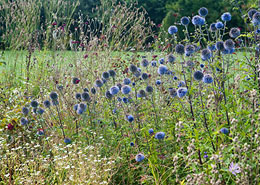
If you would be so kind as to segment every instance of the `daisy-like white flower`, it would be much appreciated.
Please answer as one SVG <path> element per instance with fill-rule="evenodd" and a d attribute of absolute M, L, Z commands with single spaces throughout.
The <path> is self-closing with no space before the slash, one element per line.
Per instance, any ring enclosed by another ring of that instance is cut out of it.
<path fill-rule="evenodd" d="M 229 170 L 232 174 L 236 176 L 236 174 L 241 172 L 240 168 L 238 164 L 234 164 L 232 161 L 229 167 Z"/>

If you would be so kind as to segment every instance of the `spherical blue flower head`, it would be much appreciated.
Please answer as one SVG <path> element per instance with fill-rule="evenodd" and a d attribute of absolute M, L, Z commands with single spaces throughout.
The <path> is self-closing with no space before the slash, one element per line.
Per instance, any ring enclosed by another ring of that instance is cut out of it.
<path fill-rule="evenodd" d="M 172 35 L 178 32 L 178 28 L 175 26 L 170 26 L 168 29 L 168 33 Z"/>
<path fill-rule="evenodd" d="M 132 63 L 129 67 L 130 72 L 134 73 L 137 72 L 137 67 L 133 64 Z"/>
<path fill-rule="evenodd" d="M 57 100 L 58 98 L 58 94 L 55 92 L 51 92 L 50 95 L 50 99 L 53 100 Z"/>
<path fill-rule="evenodd" d="M 260 28 L 256 30 L 255 33 L 256 34 L 260 34 Z"/>
<path fill-rule="evenodd" d="M 151 65 L 152 67 L 156 67 L 157 63 L 156 61 L 151 61 Z"/>
<path fill-rule="evenodd" d="M 160 58 L 159 61 L 160 64 L 164 64 L 165 61 L 164 58 Z"/>
<path fill-rule="evenodd" d="M 212 23 L 210 26 L 210 30 L 213 32 L 217 31 L 216 24 L 217 23 Z"/>
<path fill-rule="evenodd" d="M 133 148 L 134 144 L 133 141 L 132 143 L 131 141 L 130 146 L 132 146 Z"/>
<path fill-rule="evenodd" d="M 112 99 L 113 97 L 113 96 L 109 90 L 107 92 L 106 90 L 105 97 L 108 99 Z"/>
<path fill-rule="evenodd" d="M 142 154 L 140 153 L 138 154 L 137 154 L 135 158 L 136 162 L 140 162 L 144 160 L 145 158 L 146 157 Z"/>
<path fill-rule="evenodd" d="M 141 77 L 144 81 L 145 80 L 149 78 L 149 75 L 146 73 L 142 73 Z"/>
<path fill-rule="evenodd" d="M 116 74 L 115 70 L 109 70 L 108 72 L 111 77 L 113 78 L 117 75 Z"/>
<path fill-rule="evenodd" d="M 32 100 L 34 101 L 31 101 L 30 105 L 32 106 L 30 107 L 37 108 L 39 104 L 36 100 Z"/>
<path fill-rule="evenodd" d="M 57 100 L 52 100 L 52 105 L 55 106 L 59 105 L 59 101 Z"/>
<path fill-rule="evenodd" d="M 78 109 L 78 104 L 75 104 L 73 107 L 74 111 L 77 111 Z"/>
<path fill-rule="evenodd" d="M 141 66 L 146 67 L 149 65 L 149 61 L 145 58 L 143 60 L 142 58 L 141 65 Z"/>
<path fill-rule="evenodd" d="M 96 94 L 96 88 L 92 87 L 94 88 L 91 88 L 91 92 L 93 95 Z"/>
<path fill-rule="evenodd" d="M 29 109 L 27 107 L 23 107 L 22 109 L 22 113 L 25 115 L 28 115 L 29 113 Z"/>
<path fill-rule="evenodd" d="M 148 131 L 150 135 L 154 133 L 154 130 L 153 129 L 149 129 L 149 131 Z"/>
<path fill-rule="evenodd" d="M 231 14 L 228 12 L 224 13 L 223 13 L 221 17 L 222 21 L 225 21 L 226 22 L 231 20 Z"/>
<path fill-rule="evenodd" d="M 141 72 L 138 71 L 134 73 L 134 76 L 138 78 L 141 76 Z"/>
<path fill-rule="evenodd" d="M 260 12 L 256 12 L 253 16 L 252 18 L 252 22 L 255 26 L 260 25 Z"/>
<path fill-rule="evenodd" d="M 217 43 L 216 41 L 216 46 L 217 50 L 220 50 L 221 51 L 225 49 L 224 46 L 224 42 L 222 41 L 218 41 Z"/>
<path fill-rule="evenodd" d="M 109 75 L 110 76 L 108 72 L 107 73 L 106 71 L 102 73 L 102 78 L 107 79 L 105 80 L 109 79 Z"/>
<path fill-rule="evenodd" d="M 127 119 L 129 122 L 133 122 L 134 121 L 134 117 L 132 115 L 128 115 L 127 118 Z"/>
<path fill-rule="evenodd" d="M 167 75 L 173 75 L 173 72 L 169 70 L 167 71 Z"/>
<path fill-rule="evenodd" d="M 205 76 L 204 74 L 203 81 L 203 82 L 209 84 L 213 82 L 213 77 L 211 75 L 207 74 Z"/>
<path fill-rule="evenodd" d="M 125 85 L 121 88 L 121 92 L 124 94 L 129 94 L 131 91 L 131 87 L 127 85 Z"/>
<path fill-rule="evenodd" d="M 233 38 L 237 38 L 240 34 L 240 29 L 238 28 L 231 28 L 230 32 L 229 33 L 230 37 Z"/>
<path fill-rule="evenodd" d="M 204 7 L 203 7 L 201 8 L 200 8 L 198 12 L 200 16 L 204 17 L 207 16 L 208 12 L 208 9 Z"/>
<path fill-rule="evenodd" d="M 134 81 L 132 84 L 132 86 L 135 86 L 136 85 Z"/>
<path fill-rule="evenodd" d="M 178 80 L 178 78 L 179 77 L 175 76 L 174 75 L 173 80 Z"/>
<path fill-rule="evenodd" d="M 199 71 L 195 71 L 197 72 L 194 72 L 193 76 L 195 80 L 200 81 L 202 80 L 204 76 L 203 72 Z"/>
<path fill-rule="evenodd" d="M 173 98 L 177 96 L 177 92 L 176 89 L 173 88 L 169 88 L 169 92 L 171 97 Z"/>
<path fill-rule="evenodd" d="M 138 91 L 140 92 L 137 93 L 137 97 L 140 98 L 146 97 L 146 92 L 142 89 Z"/>
<path fill-rule="evenodd" d="M 185 49 L 184 45 L 180 44 L 177 44 L 175 48 L 175 51 L 176 53 L 181 55 L 184 54 L 184 50 L 185 52 L 184 47 Z"/>
<path fill-rule="evenodd" d="M 95 86 L 100 88 L 101 86 L 102 88 L 103 84 L 102 80 L 98 79 L 95 81 Z"/>
<path fill-rule="evenodd" d="M 117 113 L 117 109 L 116 108 L 112 110 L 112 113 L 115 114 Z"/>
<path fill-rule="evenodd" d="M 122 100 L 124 103 L 128 103 L 128 98 L 124 97 L 123 96 Z"/>
<path fill-rule="evenodd" d="M 80 93 L 76 93 L 75 96 L 76 99 L 80 100 L 81 98 L 81 94 Z"/>
<path fill-rule="evenodd" d="M 90 99 L 90 96 L 88 92 L 83 92 L 81 95 L 83 101 L 90 101 L 91 97 Z"/>
<path fill-rule="evenodd" d="M 204 158 L 208 158 L 208 157 L 207 153 L 205 156 L 204 154 Z"/>
<path fill-rule="evenodd" d="M 208 49 L 203 49 L 201 52 L 201 58 L 204 60 L 209 60 L 210 59 L 212 55 L 210 50 Z"/>
<path fill-rule="evenodd" d="M 83 109 L 78 109 L 77 112 L 77 114 L 81 115 L 82 114 L 85 112 Z"/>
<path fill-rule="evenodd" d="M 176 58 L 173 54 L 169 54 L 171 55 L 168 55 L 168 62 L 170 63 L 174 63 L 176 59 Z"/>
<path fill-rule="evenodd" d="M 153 92 L 153 87 L 149 85 L 146 87 L 146 92 L 151 93 Z"/>
<path fill-rule="evenodd" d="M 204 64 L 200 64 L 200 67 L 203 68 L 206 66 Z"/>
<path fill-rule="evenodd" d="M 82 109 L 84 112 L 87 108 L 87 105 L 85 103 L 82 103 L 78 104 L 78 109 Z"/>
<path fill-rule="evenodd" d="M 217 29 L 221 29 L 225 26 L 224 25 L 223 23 L 219 21 L 220 22 L 215 23 L 217 24 L 215 25 Z"/>
<path fill-rule="evenodd" d="M 165 133 L 163 132 L 158 132 L 155 134 L 155 138 L 159 140 L 161 140 L 165 138 Z"/>
<path fill-rule="evenodd" d="M 161 81 L 160 80 L 156 80 L 156 85 L 160 85 L 161 83 Z"/>
<path fill-rule="evenodd" d="M 125 86 L 126 85 L 129 85 L 131 83 L 131 79 L 127 78 L 125 78 L 123 82 Z"/>
<path fill-rule="evenodd" d="M 83 91 L 85 92 L 89 92 L 89 89 L 88 88 L 84 88 Z"/>
<path fill-rule="evenodd" d="M 22 126 L 27 125 L 28 124 L 28 120 L 25 118 L 21 118 L 20 122 Z"/>
<path fill-rule="evenodd" d="M 220 132 L 227 135 L 229 132 L 230 131 L 226 128 L 222 128 L 221 127 Z"/>
<path fill-rule="evenodd" d="M 72 142 L 70 138 L 65 138 L 64 141 L 65 144 L 71 144 L 71 142 Z"/>
<path fill-rule="evenodd" d="M 187 17 L 185 16 L 181 18 L 181 23 L 183 26 L 187 26 L 190 22 L 190 19 Z"/>
<path fill-rule="evenodd" d="M 248 16 L 251 20 L 253 17 L 253 15 L 258 11 L 255 9 L 250 9 L 248 13 Z"/>
<path fill-rule="evenodd" d="M 160 65 L 157 72 L 159 73 L 157 74 L 163 75 L 167 73 L 168 69 L 165 65 Z"/>
<path fill-rule="evenodd" d="M 224 44 L 224 48 L 228 50 L 230 50 L 234 48 L 235 46 L 235 44 L 233 40 L 231 39 L 229 39 L 225 41 Z"/>
<path fill-rule="evenodd" d="M 177 89 L 177 96 L 180 98 L 184 97 L 187 93 L 188 91 L 186 87 L 181 87 Z"/>
<path fill-rule="evenodd" d="M 192 54 L 195 52 L 195 48 L 194 45 L 187 45 L 186 47 L 185 45 L 184 51 L 185 49 L 185 54 L 191 55 Z"/>
<path fill-rule="evenodd" d="M 117 94 L 118 94 L 119 90 L 120 91 L 118 87 L 116 86 L 114 86 L 110 88 L 110 92 L 113 96 Z"/>
<path fill-rule="evenodd" d="M 193 17 L 192 20 L 192 24 L 196 26 L 201 26 L 205 24 L 205 19 L 202 17 L 198 15 L 197 15 Z"/>
<path fill-rule="evenodd" d="M 216 48 L 215 44 L 211 44 L 213 45 L 208 45 L 208 49 L 211 51 L 215 51 L 216 49 Z"/>
<path fill-rule="evenodd" d="M 37 109 L 37 113 L 40 115 L 41 115 L 46 111 L 40 107 L 40 108 Z"/>
<path fill-rule="evenodd" d="M 184 81 L 179 81 L 178 86 L 179 87 L 185 87 L 185 85 L 186 85 Z"/>

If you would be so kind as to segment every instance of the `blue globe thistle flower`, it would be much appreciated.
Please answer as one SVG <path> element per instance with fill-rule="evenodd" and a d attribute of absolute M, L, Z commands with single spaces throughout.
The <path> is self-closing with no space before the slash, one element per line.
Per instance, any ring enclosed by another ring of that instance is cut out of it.
<path fill-rule="evenodd" d="M 210 51 L 215 51 L 216 49 L 216 48 L 215 44 L 211 44 L 213 45 L 208 45 L 207 49 L 208 48 Z"/>
<path fill-rule="evenodd" d="M 118 87 L 116 86 L 114 86 L 110 88 L 110 92 L 113 96 L 117 94 L 118 94 L 119 90 L 120 91 Z"/>
<path fill-rule="evenodd" d="M 209 84 L 213 82 L 213 77 L 211 75 L 207 74 L 205 76 L 204 74 L 203 81 L 203 82 Z"/>
<path fill-rule="evenodd" d="M 193 76 L 195 80 L 200 81 L 202 80 L 204 76 L 203 72 L 199 71 L 195 71 L 197 72 L 194 72 Z"/>
<path fill-rule="evenodd" d="M 181 18 L 181 23 L 183 26 L 187 26 L 190 22 L 190 19 L 187 17 L 185 16 Z"/>
<path fill-rule="evenodd" d="M 41 115 L 46 111 L 42 108 L 40 106 L 37 110 L 37 112 L 40 116 Z"/>
<path fill-rule="evenodd" d="M 71 142 L 72 142 L 70 138 L 65 138 L 64 141 L 65 144 L 71 144 Z"/>
<path fill-rule="evenodd" d="M 84 88 L 83 91 L 85 92 L 89 92 L 89 89 L 88 88 Z"/>
<path fill-rule="evenodd" d="M 81 95 L 82 100 L 85 101 L 90 101 L 91 97 L 90 99 L 90 96 L 88 92 L 83 92 Z"/>
<path fill-rule="evenodd" d="M 75 96 L 76 99 L 80 100 L 81 98 L 81 94 L 80 93 L 76 93 Z"/>
<path fill-rule="evenodd" d="M 117 113 L 117 109 L 116 108 L 112 110 L 112 113 L 115 114 Z"/>
<path fill-rule="evenodd" d="M 121 96 L 120 98 L 119 96 L 117 99 L 118 102 L 121 102 L 122 100 Z"/>
<path fill-rule="evenodd" d="M 124 94 L 129 94 L 131 91 L 131 87 L 127 85 L 125 85 L 121 88 L 121 92 Z"/>
<path fill-rule="evenodd" d="M 140 162 L 144 160 L 145 158 L 146 157 L 142 154 L 140 153 L 138 154 L 137 154 L 135 158 L 136 162 Z"/>
<path fill-rule="evenodd" d="M 215 23 L 217 24 L 215 25 L 217 29 L 221 29 L 225 26 L 224 25 L 223 23 L 219 21 L 220 22 Z"/>
<path fill-rule="evenodd" d="M 165 61 L 164 58 L 160 58 L 159 61 L 160 64 L 164 64 Z"/>
<path fill-rule="evenodd" d="M 235 48 L 230 49 L 228 50 L 228 54 L 231 54 L 235 52 Z"/>
<path fill-rule="evenodd" d="M 151 65 L 152 67 L 156 67 L 157 63 L 156 61 L 151 61 Z"/>
<path fill-rule="evenodd" d="M 177 95 L 177 90 L 174 88 L 169 88 L 169 93 L 172 98 L 176 97 Z"/>
<path fill-rule="evenodd" d="M 137 93 L 137 97 L 140 98 L 146 97 L 146 92 L 142 89 L 138 91 L 140 92 Z"/>
<path fill-rule="evenodd" d="M 159 73 L 157 74 L 163 75 L 167 73 L 168 69 L 165 65 L 160 65 L 157 72 Z"/>
<path fill-rule="evenodd" d="M 139 71 L 138 71 L 134 73 L 134 76 L 138 78 L 139 77 L 141 76 L 141 72 Z"/>
<path fill-rule="evenodd" d="M 173 71 L 168 70 L 167 73 L 167 75 L 173 75 Z"/>
<path fill-rule="evenodd" d="M 123 83 L 126 85 L 129 85 L 131 82 L 130 78 L 125 78 Z"/>
<path fill-rule="evenodd" d="M 22 109 L 22 113 L 25 115 L 28 115 L 29 113 L 29 109 L 27 107 L 23 107 Z"/>
<path fill-rule="evenodd" d="M 260 25 L 260 12 L 256 12 L 253 16 L 252 18 L 252 22 L 255 26 Z"/>
<path fill-rule="evenodd" d="M 253 17 L 253 15 L 258 11 L 255 9 L 250 9 L 248 12 L 248 16 L 251 20 Z"/>
<path fill-rule="evenodd" d="M 151 93 L 153 92 L 153 87 L 149 85 L 146 87 L 146 92 Z"/>
<path fill-rule="evenodd" d="M 30 107 L 37 108 L 39 104 L 36 100 L 32 100 L 34 101 L 31 101 L 30 105 L 32 106 Z"/>
<path fill-rule="evenodd" d="M 132 63 L 129 67 L 130 72 L 134 73 L 137 72 L 137 67 L 133 64 Z"/>
<path fill-rule="evenodd" d="M 149 78 L 149 75 L 146 73 L 142 73 L 141 77 L 144 81 L 145 80 Z"/>
<path fill-rule="evenodd" d="M 203 7 L 201 8 L 200 8 L 198 12 L 200 16 L 204 17 L 207 16 L 208 12 L 208 9 L 204 7 Z"/>
<path fill-rule="evenodd" d="M 90 91 L 91 91 L 92 94 L 96 94 L 96 90 L 93 86 Z"/>
<path fill-rule="evenodd" d="M 108 72 L 111 77 L 113 78 L 117 75 L 116 74 L 115 70 L 109 70 Z"/>
<path fill-rule="evenodd" d="M 186 84 L 185 81 L 179 81 L 178 86 L 179 87 L 185 87 Z"/>
<path fill-rule="evenodd" d="M 77 111 L 78 109 L 78 104 L 75 104 L 73 107 L 74 111 Z"/>
<path fill-rule="evenodd" d="M 95 81 L 95 86 L 100 88 L 101 86 L 102 88 L 103 84 L 102 80 L 98 79 Z"/>
<path fill-rule="evenodd" d="M 27 125 L 28 124 L 28 120 L 25 118 L 21 118 L 20 122 L 22 126 Z"/>
<path fill-rule="evenodd" d="M 180 98 L 184 97 L 187 93 L 188 91 L 186 87 L 181 87 L 177 89 L 177 96 Z"/>
<path fill-rule="evenodd" d="M 134 81 L 132 84 L 132 86 L 135 86 L 136 85 Z"/>
<path fill-rule="evenodd" d="M 123 96 L 122 100 L 124 103 L 128 103 L 128 98 L 124 97 Z"/>
<path fill-rule="evenodd" d="M 204 60 L 209 60 L 210 59 L 212 55 L 210 50 L 208 49 L 203 49 L 201 52 L 201 58 Z"/>
<path fill-rule="evenodd" d="M 231 20 L 231 14 L 228 12 L 224 13 L 223 13 L 221 17 L 222 21 L 225 21 L 226 22 Z"/>
<path fill-rule="evenodd" d="M 132 146 L 133 148 L 134 144 L 133 141 L 132 143 L 131 141 L 130 146 Z"/>
<path fill-rule="evenodd" d="M 134 121 L 134 117 L 132 115 L 128 115 L 127 118 L 127 119 L 130 123 Z"/>
<path fill-rule="evenodd" d="M 109 72 L 106 71 L 102 73 L 102 78 L 107 80 L 108 78 L 109 80 L 109 75 L 110 77 Z"/>
<path fill-rule="evenodd" d="M 184 45 L 180 44 L 177 44 L 175 48 L 175 51 L 176 53 L 181 55 L 184 54 Z"/>
<path fill-rule="evenodd" d="M 165 133 L 163 132 L 158 132 L 155 134 L 155 138 L 159 140 L 161 140 L 165 138 Z"/>
<path fill-rule="evenodd" d="M 143 58 L 141 62 L 141 66 L 146 67 L 149 65 L 149 61 L 145 58 Z"/>
<path fill-rule="evenodd" d="M 217 50 L 220 50 L 221 51 L 225 49 L 224 46 L 224 42 L 222 41 L 218 41 L 217 43 L 216 41 L 216 46 Z"/>
<path fill-rule="evenodd" d="M 172 35 L 178 32 L 178 28 L 175 26 L 170 26 L 168 29 L 168 33 Z"/>
<path fill-rule="evenodd" d="M 217 31 L 216 24 L 217 23 L 213 23 L 210 25 L 210 29 L 212 33 L 213 32 Z"/>
<path fill-rule="evenodd" d="M 107 92 L 106 90 L 105 97 L 108 99 L 112 99 L 113 97 L 113 96 L 109 90 Z"/>
<path fill-rule="evenodd" d="M 80 79 L 76 77 L 75 76 L 72 80 L 72 83 L 75 85 L 79 83 L 80 81 Z"/>
<path fill-rule="evenodd" d="M 240 29 L 238 28 L 231 28 L 230 32 L 229 33 L 230 37 L 233 38 L 237 38 L 240 34 Z"/>
<path fill-rule="evenodd" d="M 175 76 L 174 75 L 173 80 L 178 80 L 178 78 L 179 77 Z"/>
<path fill-rule="evenodd" d="M 83 109 L 78 109 L 77 112 L 77 114 L 81 115 L 82 114 L 85 112 Z"/>
<path fill-rule="evenodd" d="M 185 54 L 188 54 L 189 55 L 194 53 L 195 51 L 195 49 L 194 45 L 187 45 L 186 47 L 185 45 L 184 51 L 185 49 Z"/>
<path fill-rule="evenodd" d="M 197 15 L 193 17 L 192 20 L 192 24 L 196 26 L 201 26 L 205 24 L 205 19 L 202 17 L 198 15 Z"/>
<path fill-rule="evenodd" d="M 57 100 L 52 100 L 52 105 L 55 106 L 59 105 L 59 101 Z"/>
<path fill-rule="evenodd" d="M 160 85 L 161 83 L 161 81 L 160 80 L 156 80 L 156 85 Z"/>
<path fill-rule="evenodd" d="M 57 100 L 58 98 L 58 94 L 55 92 L 51 92 L 50 95 L 49 95 L 51 100 Z"/>
<path fill-rule="evenodd" d="M 88 106 L 84 103 L 80 103 L 79 105 L 78 103 L 78 109 L 81 109 L 85 111 L 87 107 Z"/>
<path fill-rule="evenodd" d="M 230 132 L 229 131 L 227 128 L 222 128 L 221 127 L 220 132 L 226 135 Z"/>
<path fill-rule="evenodd" d="M 174 63 L 176 59 L 176 58 L 173 54 L 169 54 L 171 55 L 168 55 L 168 62 L 170 63 Z"/>
<path fill-rule="evenodd" d="M 229 39 L 225 41 L 224 44 L 224 48 L 228 50 L 230 50 L 234 48 L 235 46 L 235 44 L 233 40 L 231 39 Z"/>
<path fill-rule="evenodd" d="M 148 131 L 150 135 L 154 133 L 154 131 L 151 127 L 151 129 L 148 130 L 150 131 Z"/>
<path fill-rule="evenodd" d="M 260 34 L 260 28 L 256 30 L 255 33 L 256 34 Z"/>
<path fill-rule="evenodd" d="M 200 67 L 203 68 L 206 66 L 204 64 L 200 64 Z"/>

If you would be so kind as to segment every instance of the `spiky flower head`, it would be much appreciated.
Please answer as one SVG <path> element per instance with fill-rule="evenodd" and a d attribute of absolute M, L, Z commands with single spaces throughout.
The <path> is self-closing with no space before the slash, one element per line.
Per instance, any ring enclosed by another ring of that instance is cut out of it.
<path fill-rule="evenodd" d="M 78 105 L 78 109 L 82 109 L 84 112 L 87 108 L 87 105 L 84 103 L 79 103 Z"/>
<path fill-rule="evenodd" d="M 253 16 L 252 19 L 252 23 L 253 21 L 254 26 L 260 25 L 260 12 L 256 12 Z"/>
<path fill-rule="evenodd" d="M 170 88 L 169 91 L 171 97 L 173 98 L 177 96 L 177 90 L 174 88 Z"/>
<path fill-rule="evenodd" d="M 28 124 L 28 120 L 27 119 L 23 117 L 24 118 L 21 118 L 20 122 L 22 126 L 23 124 L 23 126 Z"/>
<path fill-rule="evenodd" d="M 197 15 L 193 17 L 192 20 L 192 24 L 196 26 L 201 26 L 205 24 L 205 19 L 202 17 L 198 15 Z"/>
<path fill-rule="evenodd" d="M 28 115 L 29 113 L 29 108 L 25 107 L 22 108 L 22 112 L 24 115 Z"/>
<path fill-rule="evenodd" d="M 94 94 L 96 94 L 96 90 L 93 86 L 91 89 L 91 93 Z"/>
<path fill-rule="evenodd" d="M 76 93 L 75 96 L 76 99 L 80 100 L 81 98 L 81 94 L 80 93 Z"/>
<path fill-rule="evenodd" d="M 101 86 L 102 88 L 103 84 L 102 80 L 98 79 L 95 81 L 95 86 L 100 88 Z"/>
<path fill-rule="evenodd" d="M 200 81 L 202 80 L 204 76 L 203 72 L 199 71 L 195 71 L 197 72 L 194 72 L 193 76 L 195 80 Z"/>
<path fill-rule="evenodd" d="M 211 44 L 210 46 L 209 44 L 207 48 L 211 51 L 215 51 L 216 49 L 216 45 L 215 44 Z"/>
<path fill-rule="evenodd" d="M 105 80 L 109 79 L 110 75 L 108 74 L 110 73 L 106 71 L 102 73 L 102 78 L 107 79 Z"/>
<path fill-rule="evenodd" d="M 146 87 L 146 92 L 151 93 L 153 92 L 153 87 L 149 85 Z"/>
<path fill-rule="evenodd" d="M 118 87 L 116 86 L 114 86 L 110 88 L 110 92 L 113 96 L 117 94 L 118 94 L 119 90 L 120 91 Z"/>
<path fill-rule="evenodd" d="M 138 154 L 137 154 L 135 158 L 136 162 L 140 162 L 144 160 L 145 158 L 146 157 L 142 154 L 140 153 Z"/>
<path fill-rule="evenodd" d="M 165 61 L 164 58 L 161 58 L 158 60 L 160 64 L 164 64 Z"/>
<path fill-rule="evenodd" d="M 149 65 L 149 61 L 145 58 L 143 58 L 141 62 L 141 66 L 146 67 Z"/>
<path fill-rule="evenodd" d="M 230 132 L 229 131 L 227 128 L 222 128 L 221 127 L 220 132 L 226 135 Z"/>
<path fill-rule="evenodd" d="M 216 24 L 217 23 L 213 23 L 210 25 L 210 29 L 212 33 L 213 32 L 217 31 Z"/>
<path fill-rule="evenodd" d="M 184 45 L 180 44 L 177 44 L 175 48 L 175 51 L 176 53 L 181 55 L 184 54 Z"/>
<path fill-rule="evenodd" d="M 185 54 L 189 54 L 190 55 L 194 53 L 195 52 L 195 48 L 194 45 L 193 45 L 189 44 L 191 45 L 186 45 L 184 49 L 185 50 Z"/>
<path fill-rule="evenodd" d="M 160 65 L 157 72 L 159 73 L 157 74 L 163 75 L 167 73 L 168 69 L 165 65 Z"/>
<path fill-rule="evenodd" d="M 223 23 L 219 21 L 220 22 L 215 23 L 217 24 L 215 25 L 217 29 L 221 29 L 225 26 L 224 25 Z"/>
<path fill-rule="evenodd" d="M 70 138 L 65 138 L 64 141 L 65 144 L 71 144 L 71 142 L 72 142 Z"/>
<path fill-rule="evenodd" d="M 122 86 L 121 91 L 123 94 L 129 94 L 131 91 L 131 87 L 127 85 L 123 85 L 125 86 Z"/>
<path fill-rule="evenodd" d="M 216 41 L 216 46 L 217 50 L 221 51 L 225 49 L 224 46 L 224 42 L 222 41 L 218 41 L 217 43 Z"/>
<path fill-rule="evenodd" d="M 30 107 L 37 108 L 39 104 L 36 100 L 32 100 L 34 101 L 31 101 L 30 105 L 32 106 Z"/>
<path fill-rule="evenodd" d="M 137 72 L 137 67 L 133 64 L 131 64 L 129 68 L 130 72 L 135 73 Z"/>
<path fill-rule="evenodd" d="M 142 73 L 141 77 L 144 81 L 145 80 L 149 78 L 149 75 L 146 73 Z"/>
<path fill-rule="evenodd" d="M 158 132 L 155 134 L 155 138 L 159 140 L 161 140 L 165 138 L 165 133 L 163 132 Z"/>
<path fill-rule="evenodd" d="M 183 26 L 187 26 L 190 22 L 190 19 L 187 17 L 185 16 L 181 18 L 181 23 Z"/>
<path fill-rule="evenodd" d="M 134 121 L 134 117 L 132 115 L 128 115 L 127 118 L 127 119 L 129 122 L 133 122 Z"/>
<path fill-rule="evenodd" d="M 156 85 L 160 85 L 161 84 L 161 80 L 156 80 Z"/>
<path fill-rule="evenodd" d="M 110 91 L 106 91 L 105 96 L 107 99 L 112 99 L 113 97 L 113 96 Z"/>
<path fill-rule="evenodd" d="M 55 92 L 51 92 L 50 95 L 49 95 L 51 100 L 57 100 L 58 98 L 58 94 Z"/>
<path fill-rule="evenodd" d="M 201 58 L 204 60 L 209 60 L 210 59 L 212 55 L 210 50 L 206 48 L 205 50 L 204 48 L 201 52 Z"/>
<path fill-rule="evenodd" d="M 203 81 L 203 82 L 209 84 L 213 82 L 213 78 L 210 74 L 206 74 L 205 76 L 204 74 Z"/>
<path fill-rule="evenodd" d="M 157 63 L 154 59 L 152 62 L 151 60 L 151 65 L 152 67 L 156 67 Z"/>
<path fill-rule="evenodd" d="M 90 96 L 88 92 L 83 92 L 81 95 L 82 100 L 85 101 L 90 101 L 91 97 L 90 99 Z"/>
<path fill-rule="evenodd" d="M 146 92 L 142 89 L 138 91 L 140 92 L 137 93 L 137 97 L 140 98 L 146 97 Z"/>
<path fill-rule="evenodd" d="M 221 17 L 222 21 L 226 22 L 231 20 L 231 14 L 228 12 L 226 12 L 222 14 Z"/>
<path fill-rule="evenodd" d="M 174 63 L 176 59 L 176 58 L 173 54 L 169 54 L 171 55 L 168 55 L 168 62 L 170 63 Z"/>
<path fill-rule="evenodd" d="M 178 28 L 175 26 L 170 26 L 168 29 L 168 33 L 172 35 L 178 32 Z"/>
<path fill-rule="evenodd" d="M 201 8 L 200 8 L 198 12 L 200 16 L 204 17 L 207 16 L 208 12 L 208 9 L 204 7 L 203 7 Z"/>
<path fill-rule="evenodd" d="M 188 91 L 186 87 L 181 87 L 179 88 L 178 88 L 177 92 L 177 96 L 180 98 L 184 97 L 187 93 Z"/>
<path fill-rule="evenodd" d="M 125 78 L 123 82 L 125 85 L 129 85 L 131 83 L 131 79 L 127 78 Z"/>
<path fill-rule="evenodd" d="M 248 12 L 248 16 L 251 20 L 253 17 L 253 15 L 258 11 L 255 9 L 250 9 Z"/>
<path fill-rule="evenodd" d="M 142 73 L 140 71 L 136 71 L 134 74 L 134 76 L 138 78 L 139 77 L 140 77 Z"/>
<path fill-rule="evenodd" d="M 230 50 L 234 48 L 235 46 L 235 44 L 233 40 L 231 39 L 229 39 L 225 41 L 224 44 L 225 49 Z"/>
<path fill-rule="evenodd" d="M 240 29 L 238 28 L 231 28 L 230 33 L 229 31 L 229 36 L 232 38 L 237 38 L 240 34 Z"/>
<path fill-rule="evenodd" d="M 113 78 L 117 75 L 116 74 L 115 70 L 109 70 L 108 72 L 111 77 Z"/>
<path fill-rule="evenodd" d="M 41 115 L 46 111 L 42 108 L 40 106 L 37 110 L 37 112 L 40 116 Z"/>
<path fill-rule="evenodd" d="M 150 131 L 148 131 L 150 135 L 154 133 L 154 131 L 151 127 L 151 129 L 148 130 Z"/>

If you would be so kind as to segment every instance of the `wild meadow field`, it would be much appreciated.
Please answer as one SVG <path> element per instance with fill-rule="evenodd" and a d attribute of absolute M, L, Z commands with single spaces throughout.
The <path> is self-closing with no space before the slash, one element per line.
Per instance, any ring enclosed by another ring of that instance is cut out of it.
<path fill-rule="evenodd" d="M 256 9 L 242 10 L 245 28 L 229 27 L 229 23 L 232 18 L 232 12 L 220 12 L 219 19 L 214 23 L 206 21 L 211 12 L 205 7 L 200 8 L 196 15 L 187 15 L 178 20 L 164 32 L 157 36 L 153 31 L 152 24 L 145 16 L 143 10 L 124 4 L 113 4 L 113 11 L 105 8 L 107 4 L 100 7 L 103 12 L 100 23 L 95 19 L 82 20 L 83 14 L 77 19 L 59 19 L 49 22 L 46 27 L 37 32 L 26 29 L 25 33 L 18 36 L 9 26 L 16 23 L 6 22 L 6 34 L 1 39 L 8 41 L 9 47 L 1 50 L 0 63 L 0 184 L 129 184 L 166 185 L 177 184 L 222 185 L 227 184 L 256 185 L 260 184 L 260 64 L 259 60 L 260 12 Z M 30 13 L 24 18 L 14 13 L 9 21 L 22 21 L 34 20 Z M 68 24 L 74 25 L 73 33 Z M 74 6 L 69 7 L 74 11 Z"/>

